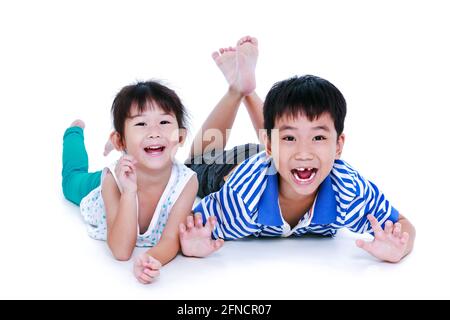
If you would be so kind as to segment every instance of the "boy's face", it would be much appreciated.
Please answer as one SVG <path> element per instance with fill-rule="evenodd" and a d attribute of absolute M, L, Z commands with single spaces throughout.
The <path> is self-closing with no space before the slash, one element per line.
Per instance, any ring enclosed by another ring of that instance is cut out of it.
<path fill-rule="evenodd" d="M 288 190 L 291 195 L 309 196 L 313 195 L 321 184 L 331 171 L 335 160 L 339 158 L 341 154 L 344 142 L 344 135 L 342 134 L 338 137 L 335 129 L 334 122 L 329 113 L 325 113 L 316 119 L 311 121 L 304 115 L 299 114 L 295 117 L 289 116 L 284 116 L 276 120 L 274 129 L 270 140 L 267 144 L 267 152 L 272 155 L 277 169 L 280 176 L 280 190 Z"/>
<path fill-rule="evenodd" d="M 143 113 L 139 113 L 138 108 L 134 105 L 131 110 L 130 117 L 126 119 L 124 130 L 124 149 L 126 153 L 133 156 L 137 162 L 137 167 L 142 166 L 153 170 L 161 169 L 172 164 L 179 145 L 182 140 L 175 115 L 166 113 L 157 105 L 151 108 L 149 106 Z"/>

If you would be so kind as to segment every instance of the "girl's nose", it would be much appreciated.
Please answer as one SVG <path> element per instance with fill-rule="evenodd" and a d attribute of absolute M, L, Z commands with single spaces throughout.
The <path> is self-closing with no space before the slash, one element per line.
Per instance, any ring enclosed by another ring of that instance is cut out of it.
<path fill-rule="evenodd" d="M 156 138 L 160 138 L 161 136 L 159 129 L 154 127 L 155 128 L 150 128 L 147 134 L 147 138 L 154 138 L 152 139 Z"/>

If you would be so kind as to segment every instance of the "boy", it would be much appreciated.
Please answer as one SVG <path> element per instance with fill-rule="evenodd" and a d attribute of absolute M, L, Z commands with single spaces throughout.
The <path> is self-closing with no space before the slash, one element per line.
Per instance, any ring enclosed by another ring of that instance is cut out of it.
<path fill-rule="evenodd" d="M 276 83 L 268 93 L 261 113 L 262 102 L 254 92 L 255 84 L 254 76 L 258 52 L 256 38 L 245 37 L 239 41 L 236 48 L 222 49 L 212 55 L 231 87 L 208 118 L 193 143 L 189 165 L 198 175 L 200 187 L 199 196 L 206 196 L 194 209 L 195 217 L 188 217 L 186 224 L 180 224 L 180 238 L 183 253 L 188 256 L 205 257 L 220 248 L 225 240 L 239 239 L 249 236 L 300 236 L 308 233 L 331 236 L 344 227 L 359 233 L 369 232 L 375 236 L 372 242 L 356 240 L 358 246 L 383 261 L 398 262 L 412 250 L 416 231 L 411 223 L 395 209 L 373 183 L 363 178 L 356 170 L 340 159 L 345 139 L 343 132 L 346 112 L 346 102 L 340 91 L 328 81 L 314 76 L 295 77 Z M 226 130 L 231 128 L 239 105 L 243 99 L 256 130 L 265 129 L 263 138 L 265 151 L 260 152 L 258 145 L 237 146 L 231 151 L 220 152 L 223 148 L 222 141 L 228 137 Z M 215 129 L 218 135 L 211 144 L 205 145 L 203 130 Z"/>

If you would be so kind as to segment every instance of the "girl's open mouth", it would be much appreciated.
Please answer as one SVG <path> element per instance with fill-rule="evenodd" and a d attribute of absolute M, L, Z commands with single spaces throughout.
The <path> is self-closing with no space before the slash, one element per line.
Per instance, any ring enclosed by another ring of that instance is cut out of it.
<path fill-rule="evenodd" d="M 157 145 L 159 146 L 151 146 L 144 148 L 144 150 L 148 155 L 153 156 L 157 156 L 163 153 L 165 149 L 165 146 Z"/>

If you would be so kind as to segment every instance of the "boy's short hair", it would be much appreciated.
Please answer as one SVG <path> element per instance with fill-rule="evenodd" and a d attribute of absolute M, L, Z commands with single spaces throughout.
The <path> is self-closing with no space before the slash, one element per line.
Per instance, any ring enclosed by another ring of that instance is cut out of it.
<path fill-rule="evenodd" d="M 165 112 L 174 114 L 178 123 L 178 128 L 186 128 L 187 116 L 187 112 L 179 97 L 174 91 L 167 87 L 156 81 L 148 81 L 144 82 L 138 82 L 134 84 L 123 87 L 116 96 L 112 105 L 111 112 L 113 119 L 114 130 L 119 133 L 122 138 L 124 137 L 124 128 L 126 119 L 131 116 L 131 109 L 133 104 L 136 103 L 139 112 L 144 112 L 147 107 L 156 104 Z"/>
<path fill-rule="evenodd" d="M 264 119 L 264 126 L 270 139 L 271 131 L 275 125 L 275 121 L 285 115 L 289 116 L 306 115 L 311 122 L 324 113 L 329 113 L 333 120 L 339 138 L 344 129 L 344 122 L 346 114 L 346 102 L 343 95 L 333 84 L 326 80 L 316 76 L 310 75 L 305 75 L 300 77 L 297 76 L 275 83 L 267 95 L 265 100 L 263 109 Z"/>

